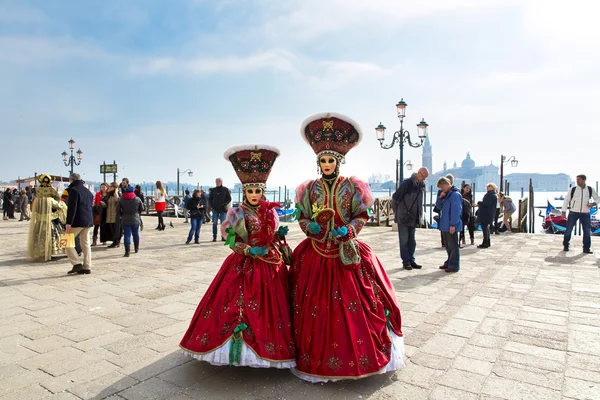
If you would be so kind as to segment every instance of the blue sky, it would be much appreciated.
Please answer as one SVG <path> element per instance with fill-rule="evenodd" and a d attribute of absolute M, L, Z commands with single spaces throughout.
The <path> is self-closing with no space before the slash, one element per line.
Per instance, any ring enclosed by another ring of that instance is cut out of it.
<path fill-rule="evenodd" d="M 119 0 L 90 1 L 60 0 L 30 1 L 0 0 L 0 123 L 4 155 L 0 160 L 0 181 L 39 172 L 66 173 L 59 156 L 72 136 L 84 152 L 83 164 L 76 169 L 89 180 L 100 180 L 99 163 L 115 160 L 131 181 L 176 180 L 176 168 L 194 170 L 194 178 L 182 177 L 182 182 L 208 184 L 220 175 L 230 187 L 237 179 L 222 154 L 228 147 L 243 143 L 265 143 L 277 146 L 283 151 L 271 175 L 270 184 L 293 186 L 316 175 L 315 156 L 299 135 L 299 125 L 310 114 L 328 111 L 344 113 L 360 123 L 365 135 L 360 146 L 350 152 L 341 173 L 366 179 L 375 172 L 393 176 L 398 150 L 381 150 L 373 129 L 381 120 L 391 133 L 399 127 L 394 105 L 402 96 L 408 104 L 406 126 L 416 134 L 415 125 L 424 117 L 428 123 L 434 154 L 434 169 L 464 159 L 468 150 L 478 164 L 498 161 L 501 154 L 517 156 L 520 165 L 505 172 L 586 173 L 591 181 L 600 180 L 596 151 L 599 142 L 595 119 L 600 101 L 600 31 L 594 18 L 600 7 L 591 1 L 570 1 L 568 7 L 558 1 L 434 0 L 422 2 L 395 0 L 363 1 L 320 0 L 289 1 Z M 407 149 L 404 157 L 419 167 L 421 150 Z"/>

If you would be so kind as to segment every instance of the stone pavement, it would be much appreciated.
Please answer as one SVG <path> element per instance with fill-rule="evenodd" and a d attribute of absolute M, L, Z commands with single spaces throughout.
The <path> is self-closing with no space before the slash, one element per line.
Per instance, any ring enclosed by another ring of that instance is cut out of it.
<path fill-rule="evenodd" d="M 94 248 L 92 275 L 66 276 L 69 265 L 65 259 L 38 265 L 24 261 L 27 222 L 1 221 L 0 228 L 0 400 L 39 399 L 168 399 L 173 400 L 206 399 L 461 399 L 509 400 L 520 399 L 600 399 L 600 264 L 595 255 L 582 255 L 579 236 L 574 238 L 571 253 L 562 253 L 561 236 L 515 234 L 492 237 L 493 247 L 483 251 L 468 245 L 462 252 L 462 270 L 457 274 L 446 274 L 436 268 L 446 259 L 436 231 L 419 230 L 417 260 L 425 266 L 421 271 L 403 271 L 399 262 L 397 236 L 390 228 L 365 228 L 360 237 L 375 249 L 392 280 L 401 307 L 406 340 L 407 366 L 401 371 L 360 380 L 320 385 L 300 381 L 288 371 L 212 366 L 188 358 L 178 351 L 178 344 L 201 297 L 229 250 L 220 243 L 211 243 L 210 226 L 203 226 L 200 245 L 183 245 L 189 225 L 173 219 L 174 227 L 161 232 L 152 229 L 155 219 L 146 216 L 147 229 L 142 232 L 141 253 L 123 259 L 123 249 Z M 302 240 L 302 232 L 292 223 L 289 241 L 292 246 Z"/>

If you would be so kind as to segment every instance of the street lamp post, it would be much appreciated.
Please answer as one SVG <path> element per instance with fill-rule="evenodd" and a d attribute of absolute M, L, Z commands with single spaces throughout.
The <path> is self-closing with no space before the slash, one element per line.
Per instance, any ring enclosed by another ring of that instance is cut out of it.
<path fill-rule="evenodd" d="M 179 177 L 182 175 L 187 173 L 189 177 L 191 177 L 193 176 L 193 172 L 189 169 L 186 170 L 181 172 L 179 168 L 177 168 L 177 194 L 179 197 L 180 189 L 180 182 Z"/>
<path fill-rule="evenodd" d="M 399 179 L 399 172 L 401 168 L 400 165 L 400 160 L 398 159 L 396 159 L 396 188 L 398 188 L 401 181 Z M 411 171 L 413 166 L 413 165 L 410 160 L 408 160 L 403 164 L 402 168 L 403 167 L 405 166 L 408 171 Z"/>
<path fill-rule="evenodd" d="M 503 155 L 501 155 L 500 172 L 500 182 L 499 191 L 503 193 L 504 183 L 504 165 L 509 163 L 510 162 L 512 167 L 517 167 L 518 165 L 518 160 L 514 157 L 516 156 L 511 156 L 507 158 Z"/>
<path fill-rule="evenodd" d="M 383 143 L 385 139 L 385 131 L 386 127 L 381 123 L 375 128 L 377 137 L 380 143 L 381 148 L 386 149 L 391 149 L 398 141 L 399 145 L 400 157 L 398 164 L 399 174 L 399 180 L 397 183 L 397 188 L 404 179 L 403 166 L 404 168 L 404 158 L 403 153 L 405 140 L 412 148 L 417 148 L 422 146 L 425 138 L 427 137 L 428 125 L 423 118 L 417 126 L 420 142 L 414 143 L 411 140 L 409 131 L 403 129 L 403 121 L 407 104 L 402 98 L 396 105 L 397 109 L 397 114 L 400 121 L 400 130 L 395 132 L 394 133 L 392 142 L 388 145 L 384 145 Z"/>
<path fill-rule="evenodd" d="M 83 152 L 79 148 L 75 153 L 77 157 L 74 156 L 75 141 L 71 138 L 68 142 L 69 143 L 70 157 L 66 151 L 62 151 L 61 155 L 65 166 L 68 167 L 70 166 L 70 173 L 73 174 L 75 165 L 80 165 L 83 156 Z"/>

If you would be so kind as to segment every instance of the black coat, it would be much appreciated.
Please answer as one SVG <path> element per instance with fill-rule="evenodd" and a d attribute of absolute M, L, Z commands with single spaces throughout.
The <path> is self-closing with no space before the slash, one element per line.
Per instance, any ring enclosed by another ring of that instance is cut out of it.
<path fill-rule="evenodd" d="M 190 217 L 196 218 L 200 218 L 204 216 L 204 213 L 207 207 L 207 200 L 205 194 L 201 193 L 200 197 L 190 197 L 185 204 L 185 208 L 190 211 Z M 198 204 L 199 205 L 204 206 L 204 208 L 200 209 L 201 214 L 197 216 L 192 216 L 192 211 L 197 209 Z"/>
<path fill-rule="evenodd" d="M 67 219 L 66 224 L 72 227 L 86 228 L 93 226 L 93 215 L 92 211 L 93 201 L 93 195 L 83 184 L 82 180 L 78 180 L 72 182 L 67 189 L 68 194 L 67 203 Z"/>
<path fill-rule="evenodd" d="M 479 209 L 478 214 L 479 220 L 481 224 L 492 224 L 494 221 L 495 215 L 498 199 L 495 191 L 490 189 L 484 196 L 482 200 L 478 202 Z"/>
<path fill-rule="evenodd" d="M 210 205 L 213 210 L 217 212 L 223 212 L 227 211 L 227 207 L 231 200 L 231 196 L 230 192 L 228 188 L 223 186 L 218 186 L 210 189 L 209 199 Z"/>
<path fill-rule="evenodd" d="M 14 203 L 13 202 L 13 197 L 12 192 L 11 192 L 8 190 L 4 192 L 3 201 L 3 209 L 7 211 L 11 210 L 12 207 Z"/>

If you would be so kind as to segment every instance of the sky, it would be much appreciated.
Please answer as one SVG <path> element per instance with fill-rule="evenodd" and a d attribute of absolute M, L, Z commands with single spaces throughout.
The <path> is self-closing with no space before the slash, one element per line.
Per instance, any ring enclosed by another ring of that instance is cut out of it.
<path fill-rule="evenodd" d="M 178 168 L 193 170 L 193 177 L 181 176 L 181 183 L 210 184 L 219 175 L 229 187 L 239 180 L 222 154 L 231 146 L 248 143 L 269 144 L 282 150 L 269 179 L 269 186 L 294 186 L 317 175 L 315 155 L 300 137 L 300 125 L 307 116 L 321 112 L 341 112 L 359 123 L 363 132 L 362 144 L 350 151 L 340 172 L 367 180 L 373 173 L 393 176 L 399 149 L 382 150 L 373 130 L 381 121 L 387 128 L 386 143 L 399 127 L 395 105 L 402 97 L 408 103 L 404 127 L 416 138 L 416 124 L 423 118 L 428 122 L 434 170 L 440 170 L 444 161 L 461 163 L 468 151 L 477 164 L 498 163 L 502 154 L 518 158 L 518 168 L 507 167 L 504 172 L 587 174 L 589 183 L 600 179 L 597 151 L 600 142 L 596 120 L 600 103 L 600 26 L 596 20 L 600 4 L 594 1 L 516 0 L 433 0 L 422 2 L 399 0 L 219 0 L 114 0 L 92 1 L 70 0 L 0 0 L 0 133 L 1 137 L 0 182 L 38 173 L 67 174 L 60 155 L 72 137 L 85 156 L 76 170 L 87 180 L 100 182 L 99 164 L 116 160 L 122 176 L 134 181 L 176 181 Z M 421 149 L 405 149 L 405 158 L 418 168 L 421 164 Z"/>

